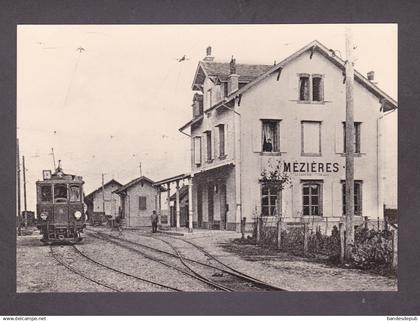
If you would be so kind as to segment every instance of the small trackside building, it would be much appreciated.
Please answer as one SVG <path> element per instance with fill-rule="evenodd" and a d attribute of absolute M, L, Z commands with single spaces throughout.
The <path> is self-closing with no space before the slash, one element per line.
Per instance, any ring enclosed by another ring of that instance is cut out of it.
<path fill-rule="evenodd" d="M 102 189 L 102 185 L 90 193 L 85 197 L 85 201 L 87 205 L 87 209 L 89 220 L 92 224 L 96 220 L 114 219 L 118 215 L 118 211 L 121 205 L 120 202 L 120 198 L 116 195 L 112 193 L 123 185 L 116 180 L 112 179 L 103 185 Z"/>
<path fill-rule="evenodd" d="M 141 176 L 120 187 L 120 188 L 114 191 L 114 193 L 120 196 L 121 201 L 121 213 L 125 227 L 136 227 L 151 226 L 151 222 L 150 217 L 153 210 L 157 210 L 158 206 L 158 188 L 153 186 L 155 182 L 145 176 Z M 160 191 L 166 191 L 162 187 Z"/>
<path fill-rule="evenodd" d="M 276 65 L 240 65 L 233 58 L 230 63 L 214 62 L 210 49 L 205 59 L 199 62 L 193 82 L 193 119 L 179 129 L 184 132 L 189 128 L 191 137 L 191 173 L 193 190 L 192 199 L 195 227 L 238 230 L 243 217 L 251 224 L 258 215 L 270 221 L 281 215 L 288 222 L 308 221 L 329 230 L 343 220 L 344 202 L 345 158 L 344 133 L 346 103 L 344 71 L 345 63 L 318 41 L 314 41 Z M 384 194 L 383 175 L 383 115 L 397 108 L 397 102 L 355 70 L 354 94 L 355 148 L 355 159 L 354 163 L 356 223 L 366 217 L 373 220 L 383 219 Z M 288 176 L 290 180 L 282 191 L 275 191 L 265 182 L 263 173 L 275 172 L 277 165 L 280 172 Z"/>

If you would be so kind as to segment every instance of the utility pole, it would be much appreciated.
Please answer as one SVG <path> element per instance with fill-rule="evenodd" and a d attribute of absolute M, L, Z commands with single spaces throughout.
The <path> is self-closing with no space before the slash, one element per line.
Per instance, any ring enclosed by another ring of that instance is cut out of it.
<path fill-rule="evenodd" d="M 23 175 L 24 193 L 24 210 L 25 216 L 24 214 L 24 219 L 25 231 L 27 228 L 28 223 L 27 216 L 27 206 L 26 189 L 26 171 L 25 162 L 25 158 L 26 157 L 22 156 Z"/>
<path fill-rule="evenodd" d="M 104 183 L 104 175 L 106 174 L 102 173 L 102 189 L 103 205 L 103 210 L 105 216 L 105 198 Z"/>
<path fill-rule="evenodd" d="M 139 164 L 140 178 L 142 175 L 142 166 L 140 161 Z"/>
<path fill-rule="evenodd" d="M 346 102 L 345 143 L 346 169 L 345 192 L 346 200 L 345 204 L 346 208 L 346 237 L 345 260 L 347 261 L 351 259 L 352 255 L 352 249 L 354 245 L 354 226 L 353 222 L 354 212 L 354 119 L 353 96 L 354 79 L 353 60 L 353 46 L 352 35 L 350 26 L 346 26 L 346 65 L 345 63 Z"/>
<path fill-rule="evenodd" d="M 51 148 L 51 153 L 53 160 L 53 164 L 54 168 L 53 168 L 55 172 L 56 168 L 55 157 L 54 150 L 55 149 Z"/>
<path fill-rule="evenodd" d="M 20 191 L 21 193 L 20 184 L 20 164 L 19 145 L 19 139 L 17 139 L 16 157 L 17 175 L 17 201 L 18 221 L 18 236 L 21 236 L 21 200 Z"/>

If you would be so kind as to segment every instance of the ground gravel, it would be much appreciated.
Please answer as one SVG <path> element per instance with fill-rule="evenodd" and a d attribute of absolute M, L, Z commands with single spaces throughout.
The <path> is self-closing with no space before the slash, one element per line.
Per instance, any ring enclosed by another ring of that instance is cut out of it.
<path fill-rule="evenodd" d="M 397 278 L 381 276 L 355 269 L 347 269 L 331 266 L 313 259 L 297 257 L 285 253 L 269 250 L 251 245 L 239 244 L 232 241 L 240 237 L 239 233 L 227 231 L 212 231 L 198 230 L 193 233 L 173 238 L 162 233 L 152 234 L 147 228 L 137 230 L 124 230 L 122 237 L 127 239 L 173 253 L 172 247 L 158 239 L 167 241 L 185 256 L 201 261 L 211 263 L 211 260 L 196 249 L 182 240 L 189 240 L 200 246 L 223 262 L 242 272 L 273 285 L 292 291 L 397 291 Z M 87 280 L 73 273 L 54 260 L 50 252 L 49 246 L 41 245 L 39 233 L 32 235 L 17 237 L 17 292 L 109 292 L 110 290 Z M 102 227 L 89 228 L 82 243 L 77 246 L 82 252 L 100 262 L 133 275 L 169 285 L 184 291 L 214 291 L 214 289 L 203 283 L 177 271 L 117 245 L 93 237 L 88 234 L 95 230 L 118 237 L 118 232 Z M 75 255 L 68 248 L 56 247 L 62 256 L 76 268 L 81 269 L 91 277 L 107 282 L 125 292 L 142 292 L 169 291 L 154 285 L 119 276 L 96 265 L 74 260 Z M 139 251 L 160 259 L 181 269 L 185 269 L 178 259 L 137 247 Z M 209 270 L 201 269 L 196 263 L 193 268 L 211 277 Z"/>

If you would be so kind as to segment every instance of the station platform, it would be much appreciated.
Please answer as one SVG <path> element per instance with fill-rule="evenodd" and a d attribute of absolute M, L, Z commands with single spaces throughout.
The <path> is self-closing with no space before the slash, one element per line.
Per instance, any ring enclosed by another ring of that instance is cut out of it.
<path fill-rule="evenodd" d="M 184 237 L 193 236 L 204 236 L 221 235 L 223 234 L 230 235 L 233 237 L 240 237 L 241 234 L 235 231 L 225 230 L 212 230 L 206 229 L 194 228 L 192 232 L 190 232 L 188 228 L 184 227 L 178 227 L 180 228 L 172 227 L 160 227 L 162 228 L 158 228 L 158 233 L 171 235 L 176 236 L 186 236 Z"/>

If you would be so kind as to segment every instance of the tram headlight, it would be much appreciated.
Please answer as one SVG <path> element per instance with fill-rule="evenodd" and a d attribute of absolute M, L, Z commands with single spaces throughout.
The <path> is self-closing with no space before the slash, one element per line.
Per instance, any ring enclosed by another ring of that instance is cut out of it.
<path fill-rule="evenodd" d="M 79 220 L 81 218 L 82 214 L 80 211 L 76 211 L 75 213 L 74 211 L 74 217 L 77 219 L 75 220 Z"/>
<path fill-rule="evenodd" d="M 48 216 L 48 212 L 42 212 L 40 215 L 41 219 L 45 221 L 46 220 Z"/>

